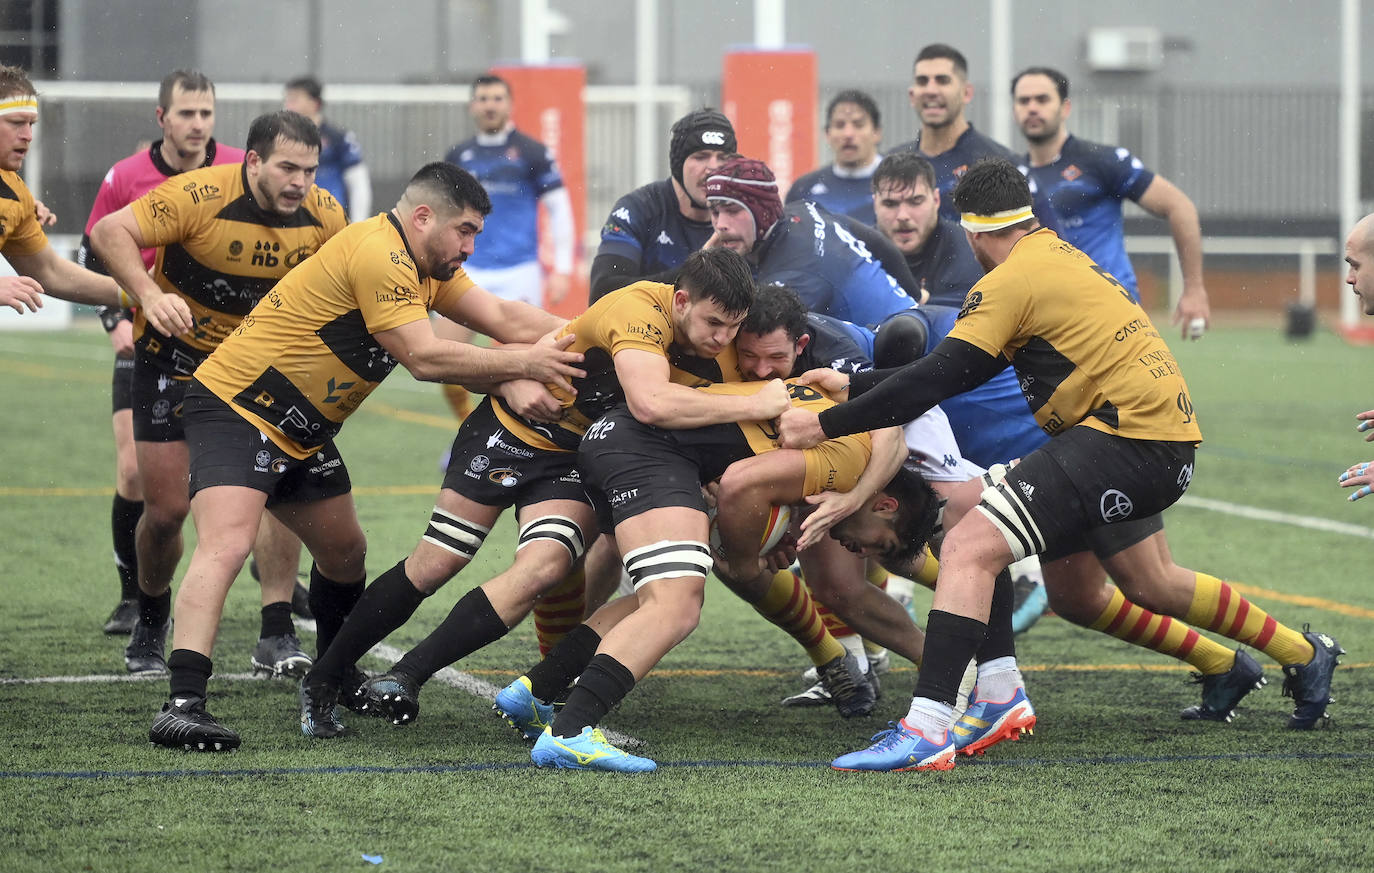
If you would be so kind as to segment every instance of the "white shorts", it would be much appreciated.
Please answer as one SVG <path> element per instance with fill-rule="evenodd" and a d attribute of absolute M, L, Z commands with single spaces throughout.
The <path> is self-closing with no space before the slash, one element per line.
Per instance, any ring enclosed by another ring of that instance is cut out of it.
<path fill-rule="evenodd" d="M 486 269 L 464 266 L 466 273 L 476 284 L 485 290 L 503 299 L 514 301 L 522 301 L 538 308 L 543 308 L 543 276 L 542 269 L 538 260 L 505 268 Z"/>
<path fill-rule="evenodd" d="M 923 478 L 933 482 L 963 482 L 980 476 L 986 471 L 963 457 L 945 415 L 939 406 L 935 406 L 923 415 L 905 426 L 904 433 L 911 461 L 915 463 Z"/>

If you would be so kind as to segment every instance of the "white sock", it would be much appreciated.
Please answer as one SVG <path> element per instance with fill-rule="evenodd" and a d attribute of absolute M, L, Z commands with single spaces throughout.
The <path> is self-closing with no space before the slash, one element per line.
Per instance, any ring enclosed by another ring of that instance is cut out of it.
<path fill-rule="evenodd" d="M 1024 686 L 1024 681 L 1018 669 L 1016 659 L 1011 656 L 1005 656 L 978 664 L 978 699 L 994 702 L 1008 702 L 1016 691 Z"/>
<path fill-rule="evenodd" d="M 946 732 L 953 720 L 953 706 L 927 698 L 914 697 L 904 720 L 908 726 L 917 730 L 926 738 L 936 742 L 944 740 Z"/>
<path fill-rule="evenodd" d="M 854 655 L 857 661 L 860 672 L 866 674 L 869 669 L 869 661 L 862 638 L 857 634 L 850 634 L 845 636 L 837 638 L 848 654 Z"/>

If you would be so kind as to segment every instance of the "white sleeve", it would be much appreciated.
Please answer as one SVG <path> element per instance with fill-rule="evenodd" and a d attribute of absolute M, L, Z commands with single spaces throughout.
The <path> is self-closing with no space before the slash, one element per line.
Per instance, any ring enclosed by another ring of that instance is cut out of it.
<path fill-rule="evenodd" d="M 372 191 L 369 172 L 365 163 L 360 162 L 346 169 L 343 174 L 343 179 L 347 190 L 349 207 L 349 221 L 356 222 L 371 217 L 372 199 Z"/>
<path fill-rule="evenodd" d="M 560 186 L 544 193 L 539 199 L 548 213 L 548 228 L 553 238 L 554 254 L 553 273 L 563 275 L 573 273 L 575 240 L 573 210 L 570 196 L 566 186 Z"/>

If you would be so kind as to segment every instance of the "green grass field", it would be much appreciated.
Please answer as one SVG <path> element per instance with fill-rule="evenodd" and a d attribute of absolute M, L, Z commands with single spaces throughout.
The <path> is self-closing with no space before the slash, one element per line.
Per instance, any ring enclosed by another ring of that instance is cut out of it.
<path fill-rule="evenodd" d="M 453 684 L 429 683 L 418 723 L 403 729 L 353 716 L 354 735 L 329 743 L 300 736 L 294 685 L 226 676 L 211 679 L 211 710 L 244 737 L 241 750 L 224 756 L 170 752 L 147 744 L 147 728 L 166 691 L 165 681 L 123 682 L 122 642 L 99 631 L 118 594 L 108 530 L 114 457 L 109 434 L 109 347 L 99 330 L 0 336 L 0 365 L 4 371 L 0 627 L 0 871 L 325 870 L 374 869 L 363 856 L 382 856 L 381 870 L 1055 870 L 1340 871 L 1374 868 L 1374 720 L 1374 601 L 1368 585 L 1374 499 L 1348 504 L 1334 479 L 1349 463 L 1374 457 L 1354 429 L 1353 414 L 1374 406 L 1368 378 L 1374 351 L 1351 348 L 1325 332 L 1306 344 L 1286 344 L 1275 329 L 1217 329 L 1199 344 L 1175 345 L 1207 437 L 1188 498 L 1168 514 L 1170 541 L 1179 562 L 1246 585 L 1243 592 L 1290 626 L 1309 624 L 1338 638 L 1350 652 L 1336 677 L 1331 731 L 1289 733 L 1278 668 L 1263 658 L 1270 685 L 1250 696 L 1232 725 L 1182 722 L 1177 713 L 1198 698 L 1179 663 L 1048 617 L 1018 641 L 1039 723 L 1035 737 L 1002 745 L 948 773 L 842 774 L 823 766 L 905 712 L 916 673 L 904 662 L 885 680 L 886 694 L 872 718 L 844 722 L 831 709 L 783 710 L 776 702 L 800 687 L 801 650 L 713 582 L 701 627 L 606 720 L 607 727 L 639 739 L 662 769 L 642 777 L 536 771 L 519 739 L 489 711 L 489 702 Z M 425 523 L 439 479 L 435 461 L 453 434 L 437 390 L 398 372 L 350 421 L 338 441 L 352 473 L 374 576 L 409 551 Z M 503 522 L 473 568 L 434 597 L 388 644 L 402 649 L 424 636 L 463 592 L 509 562 L 512 529 Z M 258 590 L 245 573 L 230 595 L 215 658 L 220 674 L 245 674 L 258 623 Z M 538 657 L 531 624 L 458 665 L 469 676 L 499 688 Z"/>

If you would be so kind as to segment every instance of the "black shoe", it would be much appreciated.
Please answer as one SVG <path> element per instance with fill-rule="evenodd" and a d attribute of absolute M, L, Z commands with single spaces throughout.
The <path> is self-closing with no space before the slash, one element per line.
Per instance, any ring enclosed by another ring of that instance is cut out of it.
<path fill-rule="evenodd" d="M 835 658 L 818 668 L 818 674 L 822 685 L 829 694 L 841 716 L 847 718 L 870 715 L 875 705 L 876 699 L 873 687 L 869 684 L 863 672 L 859 669 L 857 660 L 852 654 Z"/>
<path fill-rule="evenodd" d="M 291 601 L 291 611 L 293 615 L 303 619 L 314 619 L 313 613 L 309 604 L 309 590 L 298 580 L 294 586 Z"/>
<path fill-rule="evenodd" d="M 127 635 L 131 633 L 135 624 L 138 620 L 139 612 L 137 600 L 130 599 L 120 601 L 109 616 L 103 627 L 103 633 L 110 635 Z"/>
<path fill-rule="evenodd" d="M 416 680 L 404 673 L 391 671 L 371 679 L 362 687 L 369 705 L 369 710 L 388 720 L 394 725 L 402 726 L 412 723 L 419 715 L 418 697 L 420 686 Z"/>
<path fill-rule="evenodd" d="M 149 740 L 153 744 L 169 748 L 180 748 L 190 751 L 230 751 L 240 746 L 240 738 L 234 731 L 220 724 L 205 708 L 205 698 L 196 696 L 174 698 L 164 703 L 149 731 Z"/>
<path fill-rule="evenodd" d="M 347 672 L 339 691 L 339 704 L 356 713 L 371 716 L 381 715 L 372 708 L 367 698 L 365 685 L 369 680 L 369 676 L 355 665 Z"/>
<path fill-rule="evenodd" d="M 1310 632 L 1309 626 L 1305 625 L 1303 636 L 1313 646 L 1314 655 L 1306 664 L 1285 665 L 1283 669 L 1285 676 L 1283 694 L 1294 699 L 1295 709 L 1287 724 L 1290 729 L 1307 730 L 1328 725 L 1327 705 L 1335 700 L 1330 696 L 1332 678 L 1340 656 L 1346 651 L 1332 638 L 1324 634 Z"/>
<path fill-rule="evenodd" d="M 134 626 L 125 650 L 125 661 L 128 672 L 134 674 L 167 673 L 167 668 L 164 652 L 167 633 L 170 626 L 170 622 L 160 627 L 151 627 L 139 620 Z"/>
<path fill-rule="evenodd" d="M 1235 707 L 1250 691 L 1260 688 L 1266 683 L 1261 666 L 1243 650 L 1238 649 L 1233 666 L 1227 672 L 1211 675 L 1194 674 L 1194 681 L 1202 685 L 1202 704 L 1182 710 L 1181 717 L 1185 720 L 1208 720 L 1229 723 L 1235 716 Z"/>
<path fill-rule="evenodd" d="M 282 677 L 301 678 L 308 672 L 313 663 L 311 658 L 303 650 L 299 640 L 294 633 L 260 637 L 251 656 L 251 664 L 255 675 L 264 675 L 272 677 Z"/>
<path fill-rule="evenodd" d="M 327 682 L 319 683 L 309 683 L 303 678 L 300 687 L 300 723 L 302 732 L 305 736 L 315 738 L 334 738 L 345 735 L 349 730 L 338 720 L 335 710 L 340 688 Z"/>

